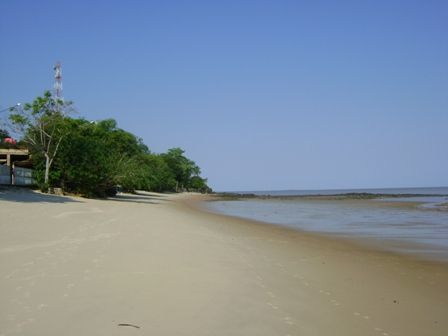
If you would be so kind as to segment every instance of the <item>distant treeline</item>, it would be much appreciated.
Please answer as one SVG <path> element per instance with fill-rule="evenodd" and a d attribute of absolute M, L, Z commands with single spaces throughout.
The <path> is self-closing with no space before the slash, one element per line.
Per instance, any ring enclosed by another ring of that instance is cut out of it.
<path fill-rule="evenodd" d="M 60 187 L 66 192 L 80 194 L 86 196 L 105 196 L 113 194 L 120 189 L 125 191 L 142 190 L 162 192 L 167 191 L 173 192 L 186 191 L 211 192 L 206 179 L 200 176 L 201 171 L 195 162 L 186 157 L 182 148 L 174 148 L 160 154 L 151 152 L 141 139 L 131 133 L 117 127 L 116 121 L 112 119 L 93 122 L 80 118 L 70 118 L 64 110 L 70 104 L 55 100 L 48 91 L 43 97 L 38 97 L 33 103 L 25 105 L 23 110 L 12 111 L 10 118 L 12 126 L 21 131 L 22 136 L 21 143 L 29 148 L 34 169 L 34 177 L 40 188 L 44 190 L 53 187 Z"/>

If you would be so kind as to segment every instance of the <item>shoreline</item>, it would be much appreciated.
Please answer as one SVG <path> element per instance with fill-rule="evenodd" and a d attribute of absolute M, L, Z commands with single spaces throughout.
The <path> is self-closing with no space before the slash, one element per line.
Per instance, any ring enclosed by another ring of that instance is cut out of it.
<path fill-rule="evenodd" d="M 279 222 L 272 221 L 275 217 L 270 220 L 264 220 L 260 216 L 252 218 L 247 217 L 243 214 L 236 214 L 228 213 L 219 207 L 215 209 L 213 208 L 213 202 L 231 202 L 235 201 L 248 202 L 275 204 L 277 202 L 280 204 L 294 204 L 328 206 L 334 207 L 339 205 L 348 207 L 352 209 L 384 209 L 429 212 L 445 213 L 447 209 L 431 207 L 424 207 L 424 202 L 410 201 L 393 201 L 377 199 L 329 198 L 326 195 L 309 198 L 306 196 L 296 196 L 284 198 L 280 197 L 267 198 L 261 197 L 252 198 L 230 199 L 216 195 L 203 200 L 203 205 L 197 205 L 198 210 L 244 220 L 252 221 L 264 225 L 271 225 L 289 230 L 301 232 L 306 234 L 315 235 L 332 240 L 338 240 L 354 244 L 362 248 L 366 248 L 375 251 L 396 254 L 409 258 L 429 262 L 436 262 L 448 265 L 448 252 L 447 247 L 428 244 L 416 241 L 404 240 L 399 237 L 390 237 L 386 234 L 382 235 L 376 235 L 371 233 L 367 235 L 361 232 L 342 230 L 327 231 L 318 229 L 314 230 L 308 226 L 302 227 L 293 223 L 281 222 L 282 218 L 278 218 Z M 207 206 L 210 201 L 211 207 Z M 306 220 L 302 218 L 302 223 Z M 406 232 L 403 233 L 406 238 Z"/>
<path fill-rule="evenodd" d="M 364 248 L 351 243 L 267 224 L 202 211 L 196 207 L 204 197 L 197 195 L 160 195 L 156 194 L 124 195 L 108 200 L 92 200 L 69 197 L 47 197 L 43 195 L 16 195 L 9 200 L 4 194 L 0 196 L 0 217 L 8 220 L 0 225 L 0 292 L 3 303 L 0 316 L 0 334 L 120 335 L 135 333 L 166 335 L 373 335 L 445 335 L 448 328 L 446 313 L 448 309 L 448 268 L 446 264 L 426 262 Z"/>
<path fill-rule="evenodd" d="M 368 253 L 376 253 L 403 259 L 412 262 L 420 262 L 426 264 L 433 264 L 448 268 L 448 260 L 428 257 L 423 254 L 413 253 L 402 253 L 397 250 L 389 249 L 381 246 L 380 238 L 363 237 L 359 236 L 349 236 L 341 234 L 319 232 L 306 230 L 296 227 L 248 218 L 213 211 L 204 204 L 207 202 L 219 201 L 219 199 L 212 199 L 217 196 L 201 196 L 194 197 L 182 202 L 189 208 L 208 215 L 215 216 L 219 219 L 234 221 L 244 225 L 249 225 L 264 227 L 274 230 L 285 231 L 285 234 L 302 236 L 311 238 L 321 239 L 329 244 L 342 245 L 350 246 L 356 249 L 364 250 Z M 417 248 L 421 245 L 414 243 L 404 243 L 396 240 L 396 245 L 400 245 L 410 248 L 414 247 Z M 386 206 L 397 207 L 413 207 L 406 202 L 402 205 L 399 203 L 387 203 Z M 384 205 L 373 204 L 371 206 L 382 206 Z M 353 201 L 356 202 L 363 202 L 366 200 Z M 347 200 L 348 203 L 353 200 Z"/>

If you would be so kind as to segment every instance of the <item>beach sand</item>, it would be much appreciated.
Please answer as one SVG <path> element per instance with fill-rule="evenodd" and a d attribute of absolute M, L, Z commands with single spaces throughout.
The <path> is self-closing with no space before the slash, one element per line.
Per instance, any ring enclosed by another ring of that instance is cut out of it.
<path fill-rule="evenodd" d="M 209 213 L 200 210 L 195 202 L 203 198 L 198 195 L 121 195 L 113 200 L 93 200 L 71 197 L 50 196 L 26 191 L 0 190 L 0 335 L 272 335 L 448 335 L 448 265 L 413 259 L 360 246 L 355 243 Z"/>

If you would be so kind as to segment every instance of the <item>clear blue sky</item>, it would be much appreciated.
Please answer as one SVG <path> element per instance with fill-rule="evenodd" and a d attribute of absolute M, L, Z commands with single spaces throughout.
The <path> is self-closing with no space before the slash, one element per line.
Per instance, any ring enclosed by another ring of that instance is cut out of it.
<path fill-rule="evenodd" d="M 159 152 L 178 146 L 185 149 L 188 156 L 198 163 L 214 190 L 256 190 L 428 186 L 448 186 L 448 1 L 421 0 L 327 1 L 243 1 L 94 1 L 0 0 L 0 108 L 31 100 L 53 86 L 53 65 L 59 59 L 63 65 L 64 97 L 75 102 L 80 116 L 93 120 L 115 117 L 121 127 L 143 138 L 152 151 Z"/>

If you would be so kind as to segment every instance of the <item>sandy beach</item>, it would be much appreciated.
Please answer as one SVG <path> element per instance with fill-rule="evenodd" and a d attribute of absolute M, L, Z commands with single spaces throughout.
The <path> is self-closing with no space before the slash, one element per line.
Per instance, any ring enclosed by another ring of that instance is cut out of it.
<path fill-rule="evenodd" d="M 446 335 L 448 331 L 448 264 L 418 260 L 361 246 L 355 243 L 201 211 L 197 203 L 203 196 L 190 194 L 170 195 L 151 194 L 121 195 L 115 199 L 99 200 L 47 195 L 21 190 L 0 190 L 0 336 L 15 335 L 288 335 Z"/>

